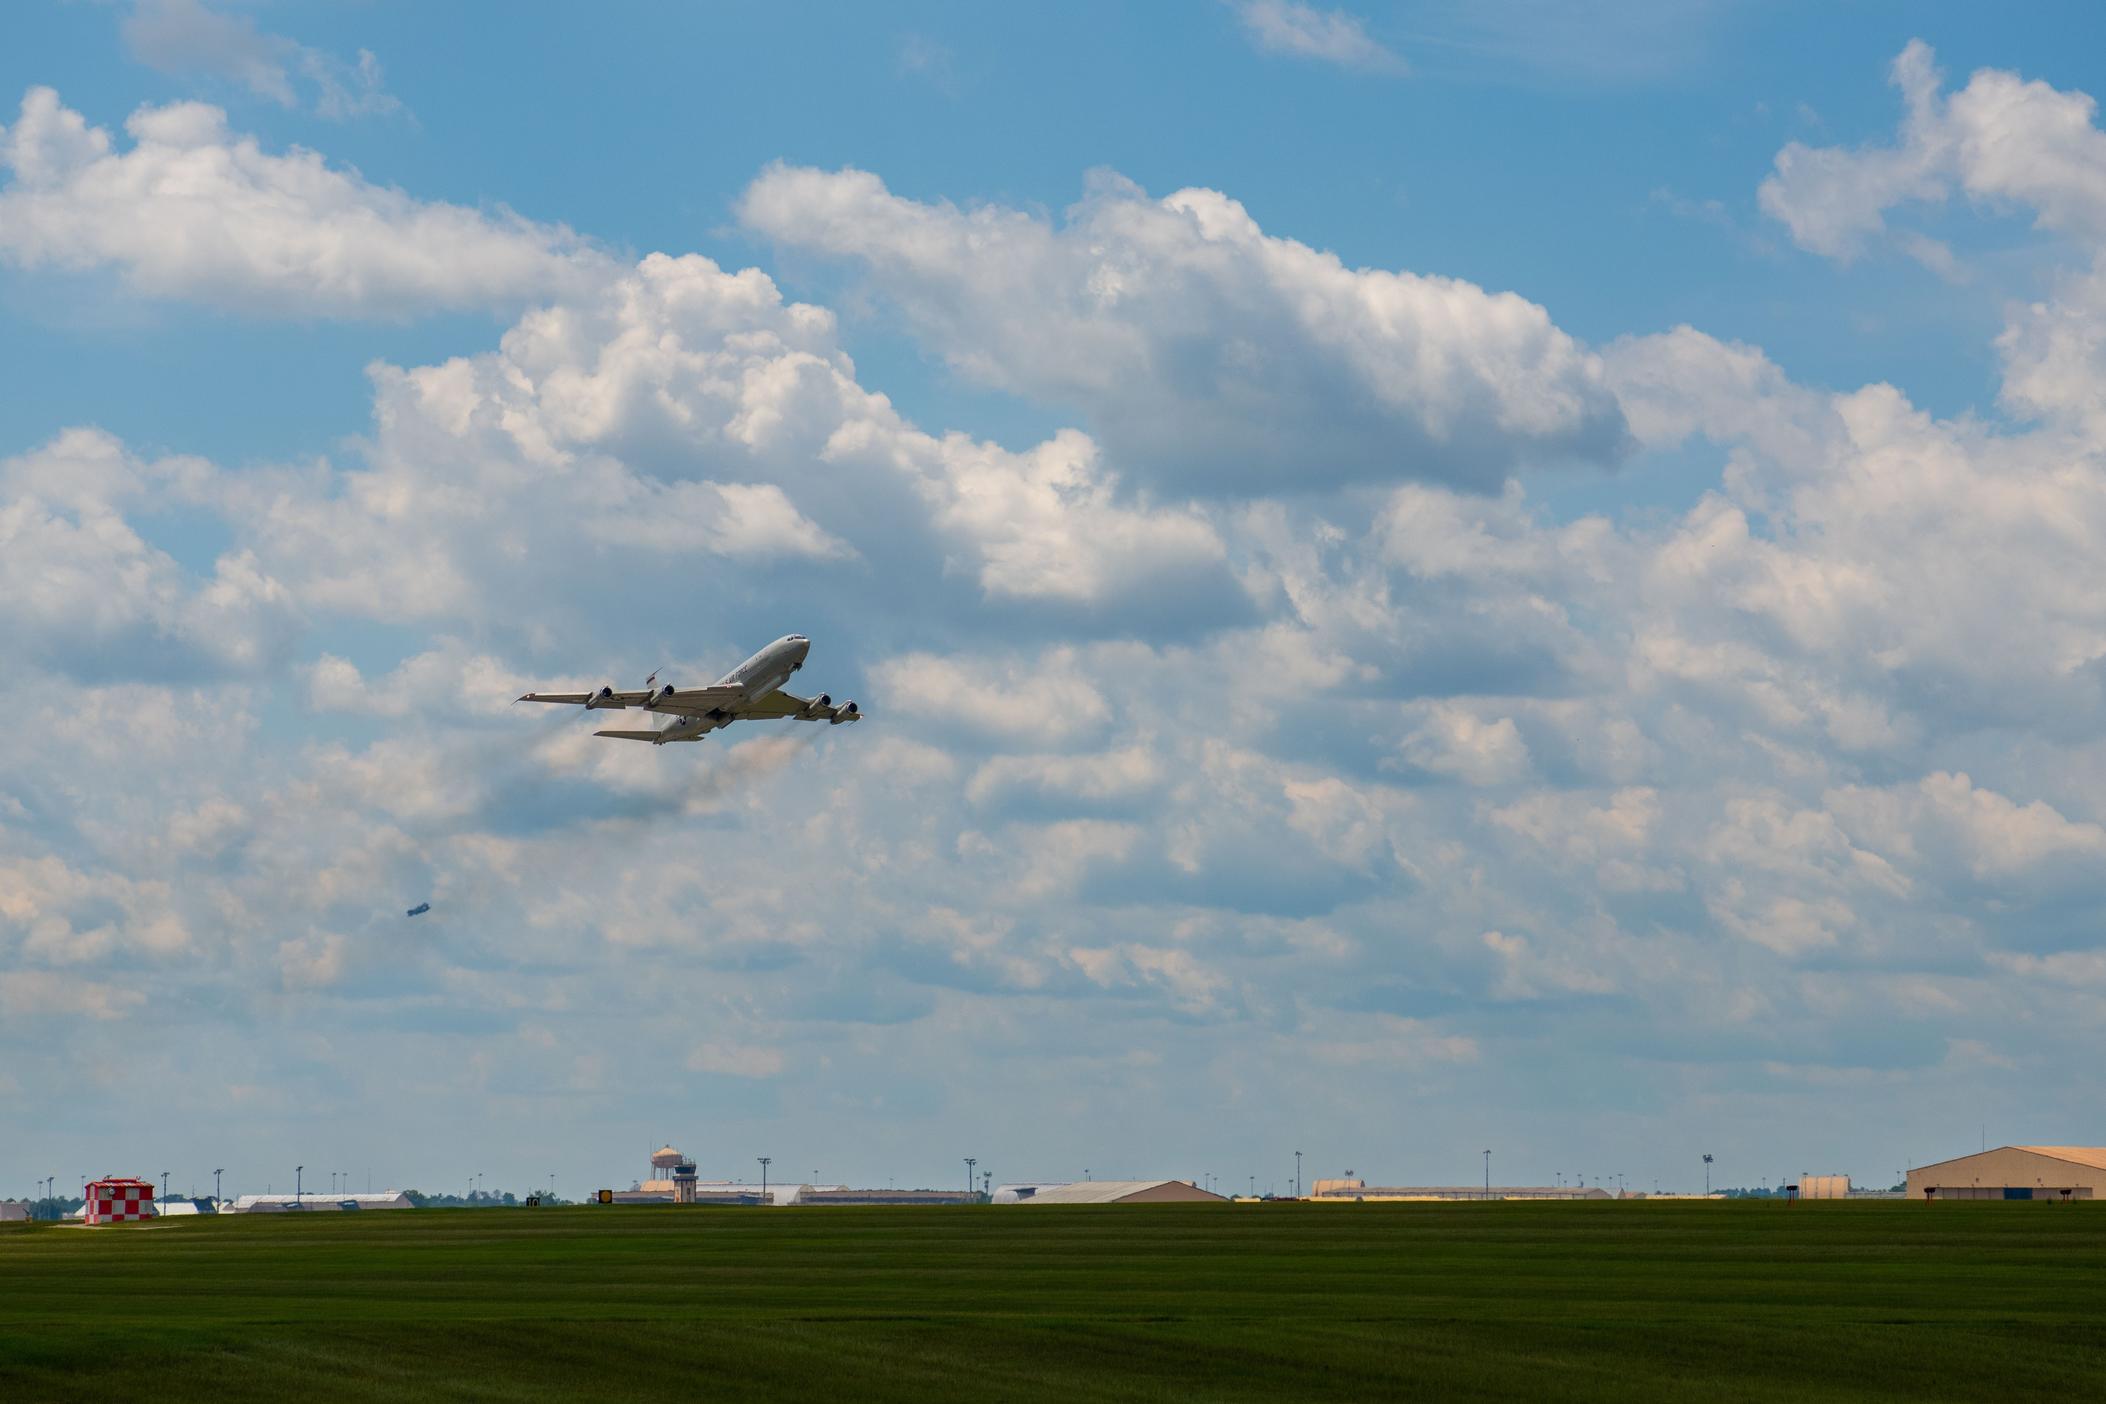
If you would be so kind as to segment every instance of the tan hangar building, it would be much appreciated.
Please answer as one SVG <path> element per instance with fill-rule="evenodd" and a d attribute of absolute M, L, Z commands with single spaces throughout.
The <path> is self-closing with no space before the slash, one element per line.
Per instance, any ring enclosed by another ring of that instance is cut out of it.
<path fill-rule="evenodd" d="M 2106 1199 L 2106 1147 L 2038 1146 L 2005 1146 L 1910 1170 L 1907 1176 L 1907 1191 L 1910 1198 L 1938 1200 L 1968 1199 L 2056 1201 Z"/>

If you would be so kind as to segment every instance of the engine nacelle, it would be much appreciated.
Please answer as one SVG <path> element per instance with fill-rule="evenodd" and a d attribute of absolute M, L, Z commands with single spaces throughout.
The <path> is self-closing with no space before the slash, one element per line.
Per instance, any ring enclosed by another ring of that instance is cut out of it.
<path fill-rule="evenodd" d="M 839 725 L 859 720 L 860 716 L 856 703 L 851 700 L 841 706 L 830 720 L 830 724 Z"/>
<path fill-rule="evenodd" d="M 651 692 L 647 699 L 647 706 L 654 706 L 664 703 L 677 691 L 673 684 L 667 683 Z"/>
<path fill-rule="evenodd" d="M 823 693 L 810 700 L 805 709 L 805 716 L 811 718 L 821 717 L 826 715 L 831 706 L 831 699 L 829 695 Z"/>
<path fill-rule="evenodd" d="M 613 693 L 611 686 L 604 686 L 585 701 L 585 709 L 605 709 L 613 705 L 612 699 Z"/>

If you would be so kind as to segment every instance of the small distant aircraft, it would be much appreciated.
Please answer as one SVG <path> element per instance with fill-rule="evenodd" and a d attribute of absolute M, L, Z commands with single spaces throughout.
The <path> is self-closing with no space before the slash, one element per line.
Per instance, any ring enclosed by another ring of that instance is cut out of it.
<path fill-rule="evenodd" d="M 853 699 L 836 707 L 825 693 L 809 700 L 779 690 L 801 668 L 810 649 L 809 638 L 794 633 L 774 641 L 709 686 L 683 690 L 669 684 L 659 685 L 654 672 L 642 690 L 618 692 L 608 686 L 591 693 L 527 693 L 517 700 L 580 705 L 588 710 L 637 708 L 678 718 L 658 730 L 602 729 L 594 734 L 604 737 L 648 741 L 655 745 L 693 741 L 736 721 L 786 718 L 844 724 L 862 719 Z"/>
<path fill-rule="evenodd" d="M 406 911 L 406 916 L 413 917 L 421 915 L 430 911 L 431 905 L 428 900 Z"/>

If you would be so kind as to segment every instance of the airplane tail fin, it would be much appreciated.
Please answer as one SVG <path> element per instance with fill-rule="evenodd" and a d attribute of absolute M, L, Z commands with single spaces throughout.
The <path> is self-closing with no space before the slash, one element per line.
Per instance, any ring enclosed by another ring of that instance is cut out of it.
<path fill-rule="evenodd" d="M 660 733 L 652 730 L 628 730 L 608 729 L 596 731 L 594 735 L 619 739 L 628 739 L 655 742 L 659 741 Z"/>

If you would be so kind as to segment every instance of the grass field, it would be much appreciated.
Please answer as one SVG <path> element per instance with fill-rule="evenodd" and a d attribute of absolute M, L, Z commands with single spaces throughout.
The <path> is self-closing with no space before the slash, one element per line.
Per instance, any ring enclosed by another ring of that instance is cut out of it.
<path fill-rule="evenodd" d="M 1187 1400 L 1431 1398 L 1992 1399 L 2106 1397 L 2106 1205 L 1661 1202 L 1609 1203 L 727 1210 L 599 1208 L 245 1216 L 98 1229 L 0 1226 L 0 1400 L 550 1399 Z"/>

